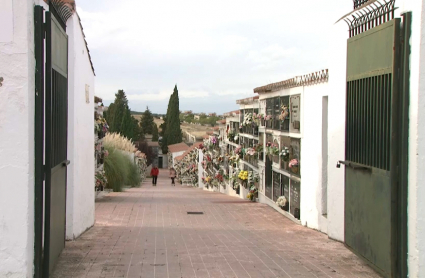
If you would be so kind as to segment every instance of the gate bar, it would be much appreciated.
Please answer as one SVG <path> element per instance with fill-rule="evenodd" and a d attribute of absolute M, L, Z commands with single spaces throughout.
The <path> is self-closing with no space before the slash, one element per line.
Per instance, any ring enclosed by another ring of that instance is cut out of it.
<path fill-rule="evenodd" d="M 43 201 L 44 159 L 44 91 L 44 26 L 43 22 L 44 10 L 42 6 L 34 6 L 34 27 L 35 31 L 34 35 L 35 45 L 35 58 L 36 62 L 35 75 L 35 108 L 34 129 L 35 165 L 35 177 L 34 200 L 34 277 L 38 278 L 42 277 L 43 239 Z"/>
<path fill-rule="evenodd" d="M 403 21 L 402 32 L 402 40 L 401 65 L 402 69 L 401 73 L 402 83 L 400 102 L 401 109 L 400 126 L 400 130 L 399 134 L 406 136 L 401 136 L 400 143 L 400 155 L 399 192 L 398 205 L 400 213 L 399 212 L 398 251 L 399 257 L 397 261 L 397 265 L 398 277 L 407 277 L 408 273 L 408 264 L 407 260 L 408 248 L 408 219 L 407 221 L 408 213 L 407 209 L 408 207 L 408 151 L 409 114 L 410 92 L 410 67 L 409 63 L 410 53 L 410 44 L 412 15 L 412 11 L 402 14 Z"/>
<path fill-rule="evenodd" d="M 49 278 L 50 242 L 50 228 L 51 194 L 51 189 L 52 145 L 52 118 L 51 114 L 52 110 L 52 59 L 51 55 L 52 49 L 51 24 L 52 20 L 50 11 L 45 13 L 46 23 L 46 52 L 45 85 L 46 96 L 45 107 L 46 105 L 45 114 L 45 169 L 46 176 L 45 179 L 45 217 L 44 240 L 44 250 L 43 273 L 44 278 Z"/>

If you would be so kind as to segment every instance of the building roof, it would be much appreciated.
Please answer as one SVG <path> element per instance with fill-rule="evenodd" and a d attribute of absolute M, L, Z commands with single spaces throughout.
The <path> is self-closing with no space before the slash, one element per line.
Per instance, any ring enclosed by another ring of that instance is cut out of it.
<path fill-rule="evenodd" d="M 214 126 L 213 130 L 216 131 L 220 129 L 220 127 L 218 126 Z"/>
<path fill-rule="evenodd" d="M 240 111 L 239 110 L 235 110 L 235 111 L 228 112 L 223 114 L 224 116 L 228 117 L 233 115 L 234 114 L 239 115 L 240 113 Z"/>
<path fill-rule="evenodd" d="M 210 135 L 205 134 L 205 136 L 204 134 L 202 138 L 205 139 L 209 139 Z"/>
<path fill-rule="evenodd" d="M 94 101 L 95 103 L 99 103 L 103 102 L 102 99 L 96 96 L 94 96 Z"/>
<path fill-rule="evenodd" d="M 258 95 L 254 97 L 244 98 L 246 99 L 241 99 L 236 101 L 237 104 L 249 104 L 254 102 L 254 101 L 259 99 L 259 96 Z"/>
<path fill-rule="evenodd" d="M 226 124 L 226 119 L 223 119 L 218 121 L 215 123 L 222 124 Z"/>
<path fill-rule="evenodd" d="M 177 152 L 186 151 L 189 147 L 188 145 L 182 142 L 183 143 L 181 143 L 170 145 L 168 147 L 169 152 L 173 153 Z"/>
<path fill-rule="evenodd" d="M 202 144 L 204 143 L 202 142 L 197 142 L 195 143 L 191 146 L 180 156 L 176 157 L 176 159 L 180 160 L 182 159 L 187 155 L 193 150 L 197 148 Z"/>
<path fill-rule="evenodd" d="M 154 142 L 150 141 L 151 142 L 147 142 L 147 145 L 150 147 L 159 147 L 159 143 L 158 142 Z"/>
<path fill-rule="evenodd" d="M 253 93 L 266 93 L 274 91 L 302 86 L 313 85 L 319 83 L 327 82 L 329 77 L 328 69 L 323 70 L 312 73 L 306 75 L 298 76 L 282 81 L 255 88 Z"/>

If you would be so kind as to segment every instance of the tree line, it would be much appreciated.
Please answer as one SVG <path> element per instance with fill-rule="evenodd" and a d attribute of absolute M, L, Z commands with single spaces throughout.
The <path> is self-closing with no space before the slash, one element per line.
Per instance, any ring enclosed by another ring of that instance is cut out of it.
<path fill-rule="evenodd" d="M 174 144 L 182 142 L 182 133 L 180 125 L 180 120 L 179 99 L 177 85 L 175 85 L 173 92 L 170 97 L 166 114 L 163 119 L 165 121 L 160 125 L 161 131 L 160 133 L 154 121 L 154 116 L 148 108 L 143 112 L 140 123 L 132 114 L 141 114 L 132 112 L 128 104 L 128 100 L 124 91 L 125 90 L 119 90 L 115 95 L 115 99 L 106 112 L 104 112 L 104 116 L 109 125 L 109 132 L 113 132 L 118 133 L 127 138 L 133 140 L 142 152 L 149 156 L 149 149 L 145 141 L 145 134 L 152 134 L 152 141 L 159 141 L 160 134 L 162 137 L 160 144 L 162 151 L 165 155 L 168 151 L 168 146 Z M 148 165 L 150 160 L 148 156 Z"/>

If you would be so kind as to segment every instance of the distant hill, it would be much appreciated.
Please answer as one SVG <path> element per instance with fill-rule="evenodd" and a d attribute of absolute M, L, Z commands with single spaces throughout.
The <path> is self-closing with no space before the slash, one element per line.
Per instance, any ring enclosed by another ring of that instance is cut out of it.
<path fill-rule="evenodd" d="M 131 114 L 134 115 L 143 115 L 144 112 L 132 111 L 131 110 Z M 158 114 L 152 113 L 153 118 L 154 117 L 158 117 L 157 118 L 165 116 L 164 114 Z"/>

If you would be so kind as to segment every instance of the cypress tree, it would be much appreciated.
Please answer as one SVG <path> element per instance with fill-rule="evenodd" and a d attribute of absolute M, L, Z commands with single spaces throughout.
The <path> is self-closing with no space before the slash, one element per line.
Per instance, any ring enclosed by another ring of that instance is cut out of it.
<path fill-rule="evenodd" d="M 143 141 L 144 139 L 144 134 L 139 122 L 139 121 L 132 116 L 133 124 L 132 123 L 133 129 L 133 140 L 134 142 L 139 141 Z"/>
<path fill-rule="evenodd" d="M 159 138 L 158 129 L 157 125 L 155 123 L 153 126 L 152 136 L 152 140 L 153 142 L 157 142 Z"/>
<path fill-rule="evenodd" d="M 122 120 L 121 127 L 119 133 L 125 137 L 129 139 L 133 139 L 134 137 L 133 117 L 131 115 L 130 110 L 127 106 L 124 111 Z"/>
<path fill-rule="evenodd" d="M 141 125 L 143 128 L 143 132 L 146 134 L 153 134 L 153 132 L 154 120 L 153 116 L 148 107 L 147 107 L 144 113 L 143 114 L 141 121 Z"/>
<path fill-rule="evenodd" d="M 167 115 L 166 117 L 167 121 L 165 134 L 166 142 L 166 146 L 182 142 L 182 133 L 180 125 L 180 120 L 179 116 L 180 112 L 179 107 L 179 101 L 177 85 L 175 87 L 172 95 L 171 95 L 167 111 Z"/>
<path fill-rule="evenodd" d="M 111 104 L 112 108 L 111 111 L 108 110 L 110 117 L 111 122 L 109 123 L 111 132 L 116 132 L 120 133 L 121 131 L 121 126 L 123 122 L 123 117 L 125 116 L 126 110 L 127 108 L 128 110 L 128 101 L 126 97 L 125 93 L 123 90 L 119 90 L 117 94 L 115 94 L 115 99 L 113 105 Z"/>

